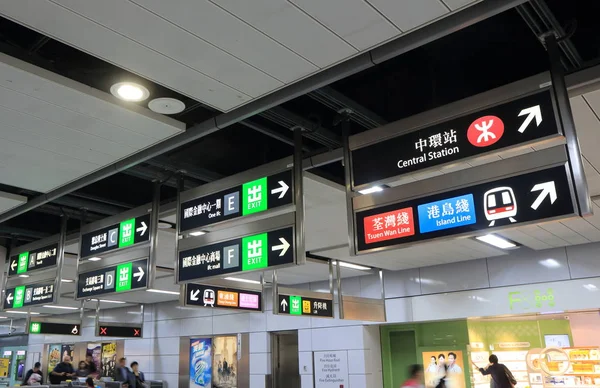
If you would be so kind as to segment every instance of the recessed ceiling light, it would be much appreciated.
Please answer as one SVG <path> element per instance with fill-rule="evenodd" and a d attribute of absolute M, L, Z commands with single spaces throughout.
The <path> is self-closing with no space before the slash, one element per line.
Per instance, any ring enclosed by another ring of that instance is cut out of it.
<path fill-rule="evenodd" d="M 29 275 L 23 274 L 19 275 L 20 278 L 29 278 Z"/>
<path fill-rule="evenodd" d="M 148 289 L 145 291 L 156 293 L 160 293 L 174 295 L 178 295 L 181 293 L 179 292 L 165 290 L 155 289 Z"/>
<path fill-rule="evenodd" d="M 361 270 L 365 271 L 370 270 L 373 268 L 364 266 L 351 263 L 344 262 L 340 262 L 340 267 L 343 267 L 351 269 Z M 333 261 L 333 265 L 336 265 L 336 261 Z"/>
<path fill-rule="evenodd" d="M 120 82 L 111 86 L 110 90 L 113 95 L 122 100 L 127 101 L 133 102 L 137 102 L 145 100 L 149 97 L 149 93 L 148 89 L 136 83 L 130 82 Z"/>
<path fill-rule="evenodd" d="M 99 261 L 103 259 L 100 257 L 92 257 L 87 260 L 92 261 Z"/>
<path fill-rule="evenodd" d="M 188 234 L 191 236 L 195 236 L 193 237 L 204 235 L 207 233 L 204 231 L 195 231 L 197 232 L 192 232 Z"/>
<path fill-rule="evenodd" d="M 170 223 L 166 222 L 159 222 L 158 225 L 158 229 L 171 229 L 172 227 L 172 225 Z"/>
<path fill-rule="evenodd" d="M 151 100 L 148 104 L 149 109 L 157 113 L 169 115 L 170 114 L 176 114 L 181 112 L 185 109 L 185 105 L 182 101 L 172 98 L 162 97 Z"/>
<path fill-rule="evenodd" d="M 69 283 L 73 283 L 75 281 L 72 279 L 61 279 L 61 282 Z"/>
<path fill-rule="evenodd" d="M 19 314 L 28 314 L 28 312 L 26 311 L 6 310 L 8 311 L 4 311 L 8 313 Z M 29 314 L 34 315 L 38 315 L 41 313 L 37 312 L 31 312 Z"/>
<path fill-rule="evenodd" d="M 261 284 L 260 281 L 253 280 L 249 279 L 238 278 L 232 277 L 227 277 L 223 279 L 225 280 L 234 281 L 238 282 L 254 284 Z"/>
<path fill-rule="evenodd" d="M 493 234 L 489 234 L 482 236 L 477 236 L 476 239 L 477 240 L 493 246 L 502 249 L 509 249 L 518 247 L 518 245 L 511 241 L 497 235 Z"/>
<path fill-rule="evenodd" d="M 582 286 L 587 289 L 589 291 L 597 291 L 598 289 L 598 287 L 596 285 L 592 284 L 586 284 Z"/>
<path fill-rule="evenodd" d="M 383 191 L 383 187 L 379 186 L 374 186 L 363 190 L 359 190 L 359 193 L 364 195 Z"/>
<path fill-rule="evenodd" d="M 58 309 L 69 310 L 79 310 L 79 308 L 77 307 L 64 306 L 54 305 L 43 305 L 44 308 Z"/>
<path fill-rule="evenodd" d="M 124 304 L 127 303 L 123 301 L 109 300 L 101 300 L 99 301 L 103 303 L 120 304 Z"/>

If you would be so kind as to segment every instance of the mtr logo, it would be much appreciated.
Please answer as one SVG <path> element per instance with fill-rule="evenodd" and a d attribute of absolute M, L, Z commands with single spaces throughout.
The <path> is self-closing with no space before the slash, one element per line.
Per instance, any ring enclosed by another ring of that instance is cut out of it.
<path fill-rule="evenodd" d="M 525 310 L 534 309 L 539 309 L 545 307 L 555 307 L 555 297 L 552 289 L 547 289 L 545 293 L 538 290 L 528 293 L 519 291 L 509 292 L 508 298 L 510 310 L 519 309 Z"/>

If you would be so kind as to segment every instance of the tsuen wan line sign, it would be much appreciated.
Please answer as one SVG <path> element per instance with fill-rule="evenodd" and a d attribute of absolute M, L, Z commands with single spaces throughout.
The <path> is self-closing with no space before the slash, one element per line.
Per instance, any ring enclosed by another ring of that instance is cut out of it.
<path fill-rule="evenodd" d="M 183 232 L 211 225 L 220 222 L 262 212 L 293 203 L 292 186 L 292 172 L 288 170 L 283 172 L 251 181 L 235 187 L 181 203 L 180 226 L 180 232 Z"/>
<path fill-rule="evenodd" d="M 43 304 L 51 304 L 54 300 L 54 283 L 40 283 L 38 284 L 24 285 L 6 289 L 4 301 L 4 309 L 15 309 Z"/>
<path fill-rule="evenodd" d="M 246 272 L 265 269 L 270 267 L 290 264 L 294 264 L 294 240 L 293 227 L 287 227 L 281 229 L 238 238 L 187 250 L 180 251 L 178 259 L 179 270 L 178 275 L 178 281 L 182 282 L 240 272 Z"/>
<path fill-rule="evenodd" d="M 278 309 L 280 314 L 299 315 L 307 315 L 316 317 L 333 318 L 333 301 L 328 299 L 316 298 L 301 296 L 279 294 L 278 299 Z"/>
<path fill-rule="evenodd" d="M 9 264 L 9 276 L 24 274 L 37 270 L 47 269 L 57 266 L 58 242 L 39 249 L 23 252 L 18 255 L 11 257 Z"/>
<path fill-rule="evenodd" d="M 136 244 L 149 241 L 150 231 L 150 215 L 148 214 L 142 216 L 125 220 L 119 223 L 84 234 L 81 239 L 80 257 L 84 258 L 132 246 Z"/>
<path fill-rule="evenodd" d="M 77 299 L 86 298 L 98 295 L 113 293 L 117 293 L 146 288 L 147 286 L 148 259 L 146 258 L 107 267 L 78 274 L 77 291 Z"/>
<path fill-rule="evenodd" d="M 121 326 L 113 324 L 99 324 L 96 335 L 99 337 L 112 337 L 135 338 L 142 338 L 142 326 Z"/>
<path fill-rule="evenodd" d="M 561 135 L 556 122 L 550 91 L 541 92 L 457 118 L 351 151 L 352 162 L 353 184 L 357 186 L 383 180 L 428 168 L 491 152 L 544 140 Z"/>
<path fill-rule="evenodd" d="M 256 311 L 262 311 L 262 296 L 261 292 L 249 291 L 230 288 L 214 287 L 214 286 L 189 283 L 185 285 L 185 306 L 192 306 L 209 307 Z"/>
<path fill-rule="evenodd" d="M 518 224 L 564 216 L 573 215 L 575 210 L 566 166 L 558 166 L 447 192 L 400 203 L 382 206 L 356 213 L 356 230 L 357 252 L 378 248 L 398 245 L 441 237 L 472 233 L 496 227 L 505 227 Z"/>
<path fill-rule="evenodd" d="M 65 335 L 73 335 L 77 336 L 81 335 L 81 324 L 58 323 L 48 322 L 43 322 L 31 321 L 29 327 L 29 334 L 42 334 Z"/>

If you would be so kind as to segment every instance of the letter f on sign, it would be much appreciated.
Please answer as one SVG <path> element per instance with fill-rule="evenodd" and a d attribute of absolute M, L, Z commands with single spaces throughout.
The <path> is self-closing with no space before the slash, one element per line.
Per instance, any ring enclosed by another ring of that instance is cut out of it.
<path fill-rule="evenodd" d="M 521 293 L 517 291 L 518 292 L 509 292 L 509 296 L 508 294 L 509 300 L 509 304 L 510 310 L 513 310 L 513 306 L 515 302 L 516 303 L 523 301 L 521 300 L 522 299 L 515 297 Z"/>

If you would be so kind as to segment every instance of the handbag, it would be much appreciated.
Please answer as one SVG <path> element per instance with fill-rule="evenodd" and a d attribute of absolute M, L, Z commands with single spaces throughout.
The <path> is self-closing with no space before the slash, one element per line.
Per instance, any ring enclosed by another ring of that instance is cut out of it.
<path fill-rule="evenodd" d="M 503 364 L 504 371 L 507 378 L 512 387 L 514 387 L 517 385 L 517 381 L 516 380 L 508 368 L 504 365 Z"/>

